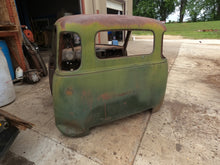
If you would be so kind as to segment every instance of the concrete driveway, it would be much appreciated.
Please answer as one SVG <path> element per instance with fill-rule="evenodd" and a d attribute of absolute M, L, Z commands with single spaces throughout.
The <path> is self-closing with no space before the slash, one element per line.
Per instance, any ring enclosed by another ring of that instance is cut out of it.
<path fill-rule="evenodd" d="M 16 85 L 16 92 L 17 98 L 15 102 L 2 108 L 3 109 L 23 119 L 36 124 L 32 130 L 22 131 L 17 138 L 7 154 L 0 160 L 0 164 L 18 164 L 27 165 L 31 164 L 44 165 L 66 164 L 87 165 L 125 165 L 130 164 L 139 165 L 154 164 L 169 165 L 182 164 L 186 165 L 193 164 L 211 164 L 216 165 L 220 164 L 220 88 L 220 40 L 165 40 L 164 45 L 164 55 L 169 59 L 169 75 L 165 99 L 160 111 L 156 113 L 145 112 L 102 126 L 93 128 L 90 135 L 79 138 L 72 138 L 66 137 L 59 132 L 55 126 L 51 94 L 50 96 L 48 78 L 42 79 L 40 83 L 33 85 Z"/>

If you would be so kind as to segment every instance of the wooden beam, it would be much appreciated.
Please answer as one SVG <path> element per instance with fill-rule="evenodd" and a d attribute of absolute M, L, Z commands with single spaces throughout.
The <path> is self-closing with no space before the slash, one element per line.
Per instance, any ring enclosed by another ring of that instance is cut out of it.
<path fill-rule="evenodd" d="M 16 32 L 17 34 L 18 30 L 8 30 L 6 31 L 0 31 L 0 37 L 5 37 L 14 36 Z"/>
<path fill-rule="evenodd" d="M 34 125 L 31 123 L 23 120 L 5 111 L 0 109 L 0 116 L 2 116 L 11 124 L 21 130 L 24 130 L 28 128 L 29 129 L 31 129 Z"/>

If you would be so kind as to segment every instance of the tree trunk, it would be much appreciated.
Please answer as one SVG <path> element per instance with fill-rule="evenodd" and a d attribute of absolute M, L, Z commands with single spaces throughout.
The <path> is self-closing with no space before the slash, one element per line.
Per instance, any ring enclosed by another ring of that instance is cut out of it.
<path fill-rule="evenodd" d="M 220 1 L 217 1 L 217 11 L 216 20 L 220 20 Z"/>
<path fill-rule="evenodd" d="M 160 9 L 160 21 L 166 21 L 167 15 L 166 14 L 166 10 L 167 10 L 165 6 L 165 2 L 162 0 L 161 0 Z"/>
<path fill-rule="evenodd" d="M 187 0 L 181 0 L 180 5 L 180 15 L 179 22 L 183 22 L 184 17 L 185 13 L 186 6 L 187 2 Z"/>

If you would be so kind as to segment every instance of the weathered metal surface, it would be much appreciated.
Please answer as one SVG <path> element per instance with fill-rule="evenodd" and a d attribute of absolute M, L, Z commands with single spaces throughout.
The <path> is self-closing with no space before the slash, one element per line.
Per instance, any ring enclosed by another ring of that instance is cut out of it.
<path fill-rule="evenodd" d="M 53 77 L 53 97 L 56 125 L 63 134 L 70 136 L 79 136 L 87 134 L 91 127 L 128 116 L 149 109 L 153 109 L 161 103 L 164 97 L 168 73 L 168 69 L 167 60 L 161 56 L 162 48 L 162 38 L 165 28 L 160 22 L 149 18 L 136 17 L 130 16 L 106 15 L 81 15 L 77 16 L 68 16 L 60 19 L 56 22 L 57 32 L 57 55 L 59 51 L 59 38 L 60 32 L 66 31 L 71 32 L 76 32 L 81 37 L 82 55 L 81 64 L 80 68 L 74 71 L 63 71 L 57 67 Z M 155 37 L 154 46 L 154 51 L 149 55 L 134 56 L 122 58 L 98 59 L 95 54 L 95 36 L 98 31 L 107 30 L 120 30 L 118 29 L 133 30 L 149 30 L 153 31 Z M 57 56 L 56 65 L 59 66 L 59 61 L 60 57 Z"/>
<path fill-rule="evenodd" d="M 82 15 L 68 16 L 60 18 L 56 23 L 56 25 L 62 25 L 60 26 L 64 29 L 66 29 L 68 25 L 77 24 L 86 28 L 87 25 L 92 25 L 94 24 L 99 25 L 97 24 L 107 27 L 115 28 L 113 27 L 121 27 L 121 29 L 126 27 L 129 28 L 129 27 L 134 28 L 131 26 L 135 26 L 139 29 L 144 26 L 158 26 L 156 27 L 165 31 L 166 29 L 164 25 L 161 22 L 154 19 L 143 17 L 132 16 L 118 15 L 106 15 L 98 14 L 96 15 Z M 102 27 L 101 26 L 97 26 L 98 29 Z"/>

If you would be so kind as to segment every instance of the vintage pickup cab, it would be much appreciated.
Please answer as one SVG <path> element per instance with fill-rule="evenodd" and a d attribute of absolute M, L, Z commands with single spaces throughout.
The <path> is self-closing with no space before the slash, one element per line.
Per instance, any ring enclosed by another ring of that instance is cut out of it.
<path fill-rule="evenodd" d="M 49 64 L 51 92 L 52 92 L 56 125 L 59 130 L 64 134 L 68 136 L 82 136 L 88 134 L 90 128 L 99 125 L 122 118 L 148 110 L 158 110 L 163 101 L 165 93 L 168 73 L 168 67 L 167 60 L 163 55 L 163 35 L 166 29 L 164 25 L 158 21 L 153 19 L 141 17 L 116 15 L 103 15 L 84 15 L 66 16 L 59 19 L 56 23 L 53 51 Z M 134 36 L 139 31 L 152 34 L 152 38 L 137 41 Z M 138 43 L 142 45 L 141 51 L 138 53 L 139 48 Z M 148 41 L 152 44 L 149 46 L 147 42 L 143 45 L 143 41 Z M 150 51 L 146 50 L 147 47 L 151 47 Z"/>

